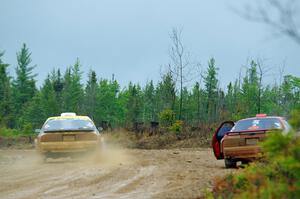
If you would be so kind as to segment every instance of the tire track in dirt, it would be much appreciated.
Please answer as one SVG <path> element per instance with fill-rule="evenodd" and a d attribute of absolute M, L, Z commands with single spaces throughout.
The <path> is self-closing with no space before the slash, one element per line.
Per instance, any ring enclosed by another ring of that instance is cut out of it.
<path fill-rule="evenodd" d="M 33 198 L 44 198 L 48 199 L 65 198 L 134 198 L 195 198 L 203 196 L 204 189 L 211 187 L 212 180 L 217 176 L 221 176 L 233 171 L 224 168 L 223 161 L 216 161 L 210 149 L 202 148 L 196 149 L 155 150 L 121 149 L 106 150 L 104 156 L 96 161 L 91 159 L 85 158 L 74 160 L 65 159 L 52 161 L 50 160 L 46 163 L 38 163 L 38 158 L 34 150 L 0 150 L 0 198 L 18 198 L 22 199 Z"/>

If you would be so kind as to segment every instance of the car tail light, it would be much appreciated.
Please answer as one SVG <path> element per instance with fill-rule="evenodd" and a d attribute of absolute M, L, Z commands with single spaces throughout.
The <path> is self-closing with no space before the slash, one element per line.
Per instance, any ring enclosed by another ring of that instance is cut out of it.
<path fill-rule="evenodd" d="M 40 141 L 43 142 L 53 142 L 62 141 L 62 135 L 60 134 L 56 134 L 52 133 L 54 134 L 45 134 L 40 137 Z"/>
<path fill-rule="evenodd" d="M 91 140 L 97 140 L 97 135 L 94 133 L 86 133 L 82 134 L 77 134 L 76 136 L 76 140 L 79 140 L 77 141 L 82 140 L 80 141 L 86 140 L 84 141 Z"/>

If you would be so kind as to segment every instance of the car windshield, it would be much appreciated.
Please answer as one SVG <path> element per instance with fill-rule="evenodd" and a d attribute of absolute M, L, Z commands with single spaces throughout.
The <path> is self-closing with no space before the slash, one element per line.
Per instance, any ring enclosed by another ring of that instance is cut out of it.
<path fill-rule="evenodd" d="M 77 130 L 88 131 L 95 130 L 95 126 L 94 126 L 93 122 L 92 122 L 88 120 L 75 118 L 69 118 L 67 119 L 56 119 L 50 120 L 44 124 L 43 129 L 45 132 L 50 131 L 64 131 Z"/>
<path fill-rule="evenodd" d="M 281 129 L 283 128 L 279 119 L 277 118 L 253 118 L 251 119 L 247 119 L 238 121 L 235 126 L 231 129 L 231 132 L 247 131 L 262 130 L 277 129 Z"/>

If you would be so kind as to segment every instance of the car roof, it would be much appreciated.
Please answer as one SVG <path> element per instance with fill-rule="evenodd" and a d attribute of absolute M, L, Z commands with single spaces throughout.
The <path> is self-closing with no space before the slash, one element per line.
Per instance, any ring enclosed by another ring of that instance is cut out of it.
<path fill-rule="evenodd" d="M 283 120 L 284 118 L 280 116 L 266 116 L 264 117 L 255 117 L 245 118 L 238 121 L 240 121 L 244 120 L 257 119 L 271 118 L 275 118 L 278 119 Z"/>
<path fill-rule="evenodd" d="M 57 116 L 53 117 L 50 117 L 46 120 L 49 121 L 47 120 L 52 120 L 67 119 L 77 119 L 88 120 L 92 121 L 91 120 L 88 116 Z"/>

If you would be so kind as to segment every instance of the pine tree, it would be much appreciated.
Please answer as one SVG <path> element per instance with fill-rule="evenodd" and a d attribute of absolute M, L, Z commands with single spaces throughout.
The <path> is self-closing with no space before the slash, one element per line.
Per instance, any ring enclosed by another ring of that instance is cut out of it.
<path fill-rule="evenodd" d="M 15 118 L 19 118 L 21 116 L 22 112 L 26 107 L 26 104 L 31 101 L 36 92 L 35 79 L 34 79 L 36 75 L 32 73 L 36 65 L 30 66 L 32 61 L 31 58 L 31 54 L 26 46 L 26 44 L 23 44 L 21 51 L 17 53 L 17 59 L 18 65 L 16 68 L 16 77 L 13 82 L 13 92 L 14 106 L 14 110 Z M 20 127 L 20 124 L 15 125 L 19 127 Z"/>
<path fill-rule="evenodd" d="M 196 82 L 192 90 L 190 98 L 191 98 L 189 104 L 190 104 L 190 108 L 188 111 L 192 114 L 193 122 L 192 120 L 193 125 L 199 126 L 202 120 L 203 121 L 206 114 L 205 113 L 205 108 L 204 110 L 205 104 L 205 93 L 204 91 L 200 86 L 199 82 Z"/>
<path fill-rule="evenodd" d="M 32 99 L 28 104 L 23 114 L 23 116 L 21 122 L 23 125 L 21 126 L 26 128 L 26 127 L 30 126 L 31 130 L 33 130 L 33 128 L 40 128 L 47 118 L 47 113 L 44 108 L 43 103 L 43 99 L 41 93 L 42 92 L 36 92 L 35 96 Z"/>
<path fill-rule="evenodd" d="M 79 113 L 83 111 L 83 106 L 82 108 L 84 92 L 82 87 L 81 80 L 82 73 L 80 70 L 80 62 L 78 58 L 72 68 L 72 77 L 71 75 L 72 81 L 71 87 L 72 95 L 72 108 L 74 111 Z"/>
<path fill-rule="evenodd" d="M 95 118 L 95 114 L 97 98 L 98 87 L 97 83 L 97 79 L 95 71 L 90 70 L 92 71 L 89 72 L 87 84 L 85 90 L 85 97 L 84 101 L 85 109 L 86 114 L 90 116 L 91 118 Z"/>
<path fill-rule="evenodd" d="M 12 124 L 10 123 L 12 115 L 11 114 L 12 105 L 11 102 L 11 94 L 10 79 L 7 73 L 7 67 L 10 65 L 3 63 L 3 62 L 1 58 L 4 54 L 4 52 L 0 52 L 0 127 L 2 126 L 6 126 L 11 127 Z"/>
<path fill-rule="evenodd" d="M 251 61 L 250 66 L 251 67 L 247 69 L 247 73 L 245 77 L 244 78 L 242 86 L 243 99 L 242 101 L 244 105 L 245 111 L 244 117 L 247 117 L 252 116 L 257 114 L 259 109 L 258 102 L 259 104 L 258 97 L 258 84 L 257 68 L 257 64 L 253 61 Z"/>
<path fill-rule="evenodd" d="M 115 125 L 120 122 L 121 116 L 123 114 L 119 104 L 118 101 L 119 85 L 116 80 L 113 80 L 109 81 L 105 79 L 101 79 L 99 83 L 99 86 L 97 92 L 96 101 L 97 99 L 96 108 L 96 115 L 97 121 L 105 121 L 112 125 Z"/>
<path fill-rule="evenodd" d="M 159 102 L 159 107 L 158 111 L 160 112 L 164 110 L 165 109 L 170 109 L 174 111 L 175 111 L 176 90 L 176 87 L 175 82 L 171 73 L 172 72 L 168 72 L 162 77 L 162 81 L 158 84 L 157 93 L 157 99 Z"/>
<path fill-rule="evenodd" d="M 208 67 L 206 73 L 206 77 L 204 78 L 206 93 L 207 98 L 206 99 L 206 110 L 208 121 L 215 121 L 216 117 L 216 110 L 217 102 L 218 94 L 217 96 L 218 90 L 218 84 L 217 73 L 218 69 L 215 65 L 215 59 L 213 58 L 211 58 L 208 63 Z"/>
<path fill-rule="evenodd" d="M 129 96 L 128 94 L 127 109 L 127 120 L 132 124 L 136 123 L 137 122 L 141 122 L 142 120 L 143 105 L 142 94 L 141 89 L 139 85 L 132 85 L 134 86 L 129 86 L 128 90 Z"/>
<path fill-rule="evenodd" d="M 71 75 L 71 68 L 67 68 L 64 75 L 63 82 L 62 99 L 62 112 L 70 112 L 74 111 L 72 105 L 72 95 L 71 86 L 72 82 Z"/>
<path fill-rule="evenodd" d="M 192 119 L 192 115 L 189 109 L 190 109 L 191 103 L 189 102 L 191 102 L 190 98 L 190 94 L 187 88 L 188 87 L 183 87 L 181 95 L 181 99 L 179 99 L 179 110 L 180 108 L 180 101 L 182 102 L 184 106 L 181 107 L 181 118 L 178 117 L 179 120 L 183 120 L 187 122 L 187 124 L 188 122 L 189 124 Z M 179 113 L 180 113 L 180 110 L 176 111 Z"/>
<path fill-rule="evenodd" d="M 64 77 L 64 81 L 62 93 L 62 97 L 63 111 L 66 112 L 75 112 L 79 114 L 84 111 L 83 110 L 83 99 L 84 93 L 81 82 L 81 77 L 82 73 L 80 71 L 80 64 L 79 59 L 77 59 L 73 67 L 69 67 L 66 71 Z"/>
<path fill-rule="evenodd" d="M 45 81 L 43 86 L 40 91 L 41 101 L 42 99 L 42 105 L 45 115 L 45 117 L 48 117 L 58 115 L 60 114 L 60 106 L 59 102 L 56 97 L 56 94 L 54 88 L 54 82 L 51 81 L 50 76 L 51 75 L 48 75 Z"/>
<path fill-rule="evenodd" d="M 59 113 L 60 112 L 62 112 L 63 106 L 62 93 L 64 85 L 63 78 L 62 79 L 60 69 L 57 69 L 57 71 L 54 69 L 51 74 L 50 77 L 50 81 L 52 82 L 54 91 L 55 93 L 55 97 L 58 104 Z"/>
<path fill-rule="evenodd" d="M 144 121 L 147 122 L 156 121 L 154 120 L 158 118 L 155 117 L 155 88 L 153 84 L 153 81 L 149 81 L 151 82 L 147 83 L 143 92 L 144 103 L 143 118 Z"/>

